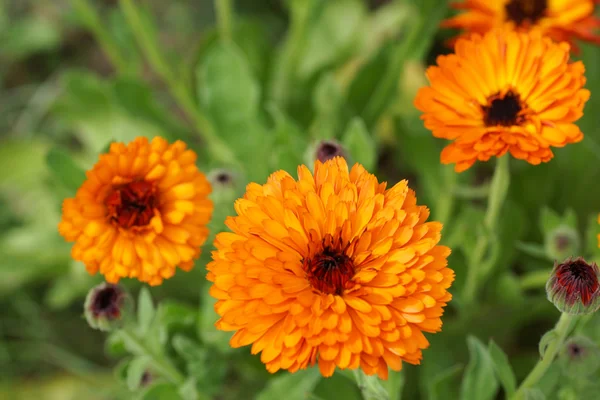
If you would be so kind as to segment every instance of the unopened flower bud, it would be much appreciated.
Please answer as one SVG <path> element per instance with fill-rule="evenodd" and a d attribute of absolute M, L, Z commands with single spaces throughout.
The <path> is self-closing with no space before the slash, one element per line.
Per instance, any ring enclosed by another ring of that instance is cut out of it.
<path fill-rule="evenodd" d="M 559 354 L 559 360 L 564 372 L 567 376 L 580 377 L 585 377 L 593 375 L 600 367 L 600 349 L 596 343 L 590 339 L 584 336 L 576 336 L 569 339 L 564 345 Z"/>
<path fill-rule="evenodd" d="M 342 145 L 335 141 L 329 140 L 325 140 L 318 143 L 315 150 L 315 158 L 323 163 L 335 157 L 340 156 L 344 158 L 347 158 L 346 152 Z"/>
<path fill-rule="evenodd" d="M 574 254 L 578 254 L 580 250 L 580 240 L 578 232 L 571 227 L 564 225 L 556 228 L 546 235 L 545 242 L 545 249 L 547 254 L 554 259 L 564 259 Z"/>
<path fill-rule="evenodd" d="M 109 331 L 117 328 L 122 325 L 124 317 L 131 305 L 131 301 L 129 296 L 121 286 L 107 283 L 102 283 L 89 291 L 85 301 L 84 310 L 85 316 L 88 323 L 92 328 L 104 331 Z"/>
<path fill-rule="evenodd" d="M 599 279 L 600 271 L 595 263 L 588 264 L 581 256 L 575 259 L 569 258 L 559 265 L 557 262 L 546 285 L 546 291 L 549 300 L 562 312 L 575 315 L 593 313 L 600 307 L 600 284 Z"/>

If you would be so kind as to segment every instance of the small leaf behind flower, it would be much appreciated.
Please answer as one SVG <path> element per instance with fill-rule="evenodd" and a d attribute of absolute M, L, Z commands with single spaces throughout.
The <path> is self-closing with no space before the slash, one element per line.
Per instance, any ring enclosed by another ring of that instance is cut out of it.
<path fill-rule="evenodd" d="M 467 340 L 470 356 L 470 361 L 466 369 L 461 387 L 461 400 L 491 400 L 495 398 L 498 388 L 498 380 L 494 371 L 494 362 L 488 351 L 481 341 L 473 336 L 469 336 Z"/>
<path fill-rule="evenodd" d="M 46 158 L 47 164 L 50 170 L 59 182 L 73 195 L 86 179 L 84 170 L 78 165 L 77 165 L 69 154 L 61 149 L 54 147 L 49 152 Z"/>
<path fill-rule="evenodd" d="M 309 394 L 313 391 L 317 384 L 320 380 L 321 376 L 318 368 L 308 368 L 310 369 L 300 371 L 293 374 L 289 374 L 281 375 L 271 380 L 263 391 L 257 396 L 256 400 L 303 400 L 309 398 Z"/>
<path fill-rule="evenodd" d="M 342 139 L 342 143 L 350 153 L 351 159 L 362 164 L 367 170 L 372 171 L 376 165 L 377 159 L 377 154 L 376 145 L 373 139 L 370 135 L 363 121 L 359 118 L 355 118 L 350 122 Z"/>
<path fill-rule="evenodd" d="M 489 353 L 493 361 L 496 373 L 503 387 L 507 397 L 511 396 L 515 393 L 516 387 L 516 379 L 513 371 L 507 356 L 501 348 L 492 340 L 488 346 Z"/>
<path fill-rule="evenodd" d="M 140 291 L 139 295 L 138 304 L 138 321 L 140 332 L 142 336 L 147 332 L 153 320 L 155 314 L 155 310 L 149 290 L 144 286 Z"/>

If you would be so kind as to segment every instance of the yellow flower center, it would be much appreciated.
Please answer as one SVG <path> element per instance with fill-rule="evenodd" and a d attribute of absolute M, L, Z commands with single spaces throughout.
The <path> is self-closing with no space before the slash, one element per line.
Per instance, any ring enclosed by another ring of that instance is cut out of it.
<path fill-rule="evenodd" d="M 534 24 L 541 18 L 543 17 L 547 7 L 547 0 L 512 0 L 507 3 L 505 7 L 507 19 L 512 21 L 519 26 L 525 25 Z"/>

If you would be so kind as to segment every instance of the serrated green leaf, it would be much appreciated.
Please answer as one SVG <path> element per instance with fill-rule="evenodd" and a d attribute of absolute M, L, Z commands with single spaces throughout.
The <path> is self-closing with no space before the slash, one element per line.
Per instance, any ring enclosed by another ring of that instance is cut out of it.
<path fill-rule="evenodd" d="M 470 356 L 470 360 L 462 380 L 460 400 L 491 400 L 495 398 L 498 388 L 498 380 L 494 371 L 494 363 L 486 347 L 476 337 L 468 336 L 467 341 Z"/>
<path fill-rule="evenodd" d="M 142 380 L 142 378 L 148 367 L 150 363 L 150 359 L 145 356 L 136 357 L 130 361 L 127 368 L 126 379 L 127 386 L 130 390 L 134 391 L 138 389 Z"/>
<path fill-rule="evenodd" d="M 148 331 L 153 320 L 155 315 L 155 310 L 151 295 L 147 287 L 142 287 L 139 293 L 137 308 L 138 322 L 139 327 L 141 335 L 145 335 Z"/>
<path fill-rule="evenodd" d="M 85 171 L 77 164 L 67 152 L 54 146 L 48 153 L 46 159 L 47 164 L 50 170 L 58 182 L 59 182 L 74 195 L 77 190 L 86 179 Z"/>
<path fill-rule="evenodd" d="M 300 371 L 293 374 L 280 375 L 270 380 L 265 389 L 260 392 L 255 400 L 279 400 L 283 399 L 290 400 L 305 400 L 311 394 L 321 378 L 318 368 L 308 368 L 310 369 Z"/>
<path fill-rule="evenodd" d="M 510 397 L 515 393 L 516 387 L 516 378 L 509 362 L 508 358 L 502 349 L 491 339 L 488 346 L 489 353 L 493 361 L 496 373 L 504 389 L 506 397 Z"/>
<path fill-rule="evenodd" d="M 373 139 L 370 135 L 363 121 L 359 118 L 355 118 L 350 122 L 342 139 L 342 143 L 349 152 L 352 160 L 361 164 L 369 171 L 373 171 L 376 165 L 377 159 L 377 152 L 376 145 Z"/>

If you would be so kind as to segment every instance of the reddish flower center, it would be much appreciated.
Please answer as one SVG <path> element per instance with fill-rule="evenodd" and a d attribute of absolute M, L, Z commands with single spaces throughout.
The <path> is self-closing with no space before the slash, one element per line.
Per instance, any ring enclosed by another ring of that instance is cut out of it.
<path fill-rule="evenodd" d="M 509 126 L 516 125 L 522 122 L 522 118 L 518 115 L 522 111 L 522 106 L 519 95 L 509 91 L 502 97 L 498 94 L 489 98 L 488 106 L 483 106 L 482 108 L 484 112 L 484 122 L 486 126 Z"/>
<path fill-rule="evenodd" d="M 355 271 L 354 265 L 351 259 L 341 251 L 333 249 L 330 247 L 325 247 L 325 249 L 310 259 L 303 260 L 303 266 L 312 287 L 324 293 L 329 294 L 341 295 L 354 275 Z"/>
<path fill-rule="evenodd" d="M 505 7 L 507 18 L 520 26 L 527 24 L 535 24 L 539 19 L 543 17 L 547 7 L 547 0 L 511 0 Z"/>
<path fill-rule="evenodd" d="M 599 284 L 594 268 L 582 260 L 577 259 L 573 261 L 561 264 L 556 271 L 557 283 L 566 290 L 567 294 L 566 298 L 571 304 L 576 301 L 579 296 L 583 305 L 587 305 L 591 302 L 593 294 L 598 290 Z"/>
<path fill-rule="evenodd" d="M 106 198 L 105 203 L 108 209 L 110 219 L 123 228 L 130 228 L 136 226 L 147 226 L 154 215 L 154 209 L 157 205 L 157 201 L 154 184 L 144 181 L 135 181 L 121 186 L 115 187 L 113 192 Z"/>
<path fill-rule="evenodd" d="M 123 298 L 121 290 L 115 286 L 107 286 L 97 291 L 93 299 L 91 305 L 91 311 L 95 317 L 103 316 L 112 319 L 116 319 L 120 317 L 120 311 L 122 304 Z"/>

